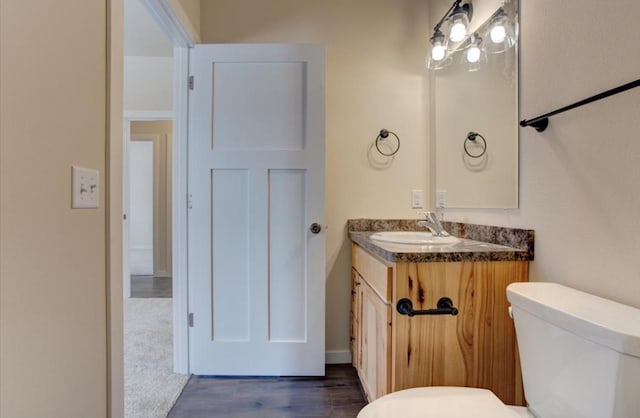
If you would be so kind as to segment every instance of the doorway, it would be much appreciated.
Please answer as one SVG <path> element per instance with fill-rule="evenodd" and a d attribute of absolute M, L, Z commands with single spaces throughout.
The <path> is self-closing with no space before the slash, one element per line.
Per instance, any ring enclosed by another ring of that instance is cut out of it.
<path fill-rule="evenodd" d="M 187 381 L 188 376 L 174 373 L 173 357 L 172 220 L 173 122 L 167 116 L 149 114 L 141 121 L 139 116 L 125 118 L 123 187 L 125 216 L 123 241 L 124 333 L 125 417 L 136 417 L 143 413 L 155 417 L 165 416 Z"/>
<path fill-rule="evenodd" d="M 129 283 L 124 286 L 130 290 L 124 297 L 144 298 L 149 297 L 172 297 L 172 204 L 171 200 L 172 192 L 172 134 L 173 124 L 171 120 L 159 120 L 137 121 L 129 121 L 130 138 L 125 146 L 127 163 L 125 178 L 125 211 L 128 215 L 128 221 L 125 225 L 125 238 L 128 237 L 128 246 L 125 246 L 125 255 L 128 259 L 129 274 L 125 274 L 125 280 L 129 279 Z"/>
<path fill-rule="evenodd" d="M 112 100 L 109 115 L 111 129 L 109 155 L 109 193 L 112 197 L 109 204 L 110 233 L 109 252 L 109 342 L 109 405 L 112 416 L 123 416 L 124 394 L 128 389 L 123 373 L 126 360 L 124 351 L 125 343 L 123 338 L 127 311 L 125 304 L 130 291 L 129 268 L 125 250 L 130 248 L 124 226 L 127 221 L 124 200 L 126 183 L 124 178 L 127 167 L 124 137 L 128 138 L 132 121 L 173 119 L 172 204 L 172 261 L 171 265 L 172 297 L 163 299 L 170 302 L 170 324 L 173 353 L 169 368 L 174 374 L 188 372 L 187 334 L 189 329 L 183 324 L 187 315 L 186 284 L 186 207 L 182 207 L 186 190 L 186 166 L 181 162 L 186 154 L 186 89 L 180 88 L 188 73 L 188 48 L 194 44 L 192 33 L 184 29 L 173 9 L 180 5 L 165 6 L 164 2 L 151 2 L 144 0 L 130 0 L 111 4 L 110 63 L 110 96 Z M 168 53 L 159 53 L 157 41 L 168 38 Z M 146 47 L 153 47 L 153 52 L 146 51 Z M 160 79 L 162 87 L 157 86 Z"/>

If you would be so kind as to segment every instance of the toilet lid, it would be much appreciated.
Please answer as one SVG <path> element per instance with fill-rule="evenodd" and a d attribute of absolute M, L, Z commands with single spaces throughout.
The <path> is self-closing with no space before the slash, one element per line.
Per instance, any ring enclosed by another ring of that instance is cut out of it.
<path fill-rule="evenodd" d="M 519 418 L 518 414 L 510 409 L 504 404 L 490 391 L 485 389 L 454 387 L 422 387 L 399 391 L 382 397 L 370 403 L 361 410 L 356 418 L 485 418 Z"/>

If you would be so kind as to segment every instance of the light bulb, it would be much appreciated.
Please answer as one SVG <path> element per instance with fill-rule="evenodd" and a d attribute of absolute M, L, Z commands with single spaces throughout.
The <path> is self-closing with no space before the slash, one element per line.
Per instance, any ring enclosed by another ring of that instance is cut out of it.
<path fill-rule="evenodd" d="M 480 60 L 481 52 L 480 48 L 479 47 L 474 45 L 468 49 L 466 56 L 468 62 L 471 63 L 476 63 Z"/>
<path fill-rule="evenodd" d="M 466 26 L 463 21 L 457 19 L 451 27 L 449 35 L 450 40 L 454 42 L 459 42 L 463 40 L 467 35 L 467 30 Z"/>
<path fill-rule="evenodd" d="M 444 46 L 441 44 L 437 44 L 435 45 L 434 45 L 431 52 L 431 56 L 434 61 L 440 61 L 444 58 L 446 54 L 446 50 Z"/>
<path fill-rule="evenodd" d="M 496 25 L 491 29 L 490 33 L 490 37 L 492 42 L 497 44 L 500 43 L 504 42 L 504 41 L 506 37 L 506 30 L 504 26 L 502 25 Z"/>
<path fill-rule="evenodd" d="M 483 49 L 486 53 L 495 54 L 503 52 L 516 44 L 516 34 L 515 23 L 513 19 L 511 19 L 503 9 L 499 9 L 491 21 L 491 25 L 484 42 Z"/>

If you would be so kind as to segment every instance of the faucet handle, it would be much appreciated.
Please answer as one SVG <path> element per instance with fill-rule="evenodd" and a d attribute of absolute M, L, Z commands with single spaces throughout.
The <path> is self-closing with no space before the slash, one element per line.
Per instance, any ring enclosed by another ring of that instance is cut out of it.
<path fill-rule="evenodd" d="M 432 211 L 422 211 L 417 213 L 421 214 L 420 215 L 424 216 L 426 220 L 434 222 L 438 222 L 439 221 L 438 218 L 437 213 Z"/>
<path fill-rule="evenodd" d="M 420 212 L 420 214 L 424 215 L 426 219 L 423 221 L 419 221 L 416 223 L 420 226 L 423 226 L 429 228 L 435 236 L 449 236 L 450 234 L 446 231 L 444 229 L 440 222 L 439 218 L 437 213 L 432 211 L 427 211 L 423 212 Z"/>

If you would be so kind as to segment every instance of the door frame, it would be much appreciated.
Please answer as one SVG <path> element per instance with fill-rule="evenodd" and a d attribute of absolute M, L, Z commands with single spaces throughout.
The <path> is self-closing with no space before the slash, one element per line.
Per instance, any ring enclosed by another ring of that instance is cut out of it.
<path fill-rule="evenodd" d="M 108 230 L 106 243 L 107 309 L 106 315 L 107 329 L 106 338 L 107 354 L 106 387 L 107 405 L 106 416 L 116 418 L 124 417 L 124 361 L 123 316 L 123 186 L 124 72 L 124 0 L 107 0 L 107 83 L 106 87 L 108 99 L 106 104 L 108 144 L 106 148 L 107 158 L 106 222 Z M 145 5 L 174 43 L 174 48 L 173 149 L 172 207 L 173 257 L 173 334 L 174 372 L 185 374 L 189 372 L 188 353 L 186 238 L 186 199 L 187 181 L 186 162 L 187 113 L 188 49 L 200 41 L 197 33 L 183 25 L 184 12 L 178 3 L 170 0 L 143 0 Z"/>
<path fill-rule="evenodd" d="M 173 357 L 174 373 L 189 374 L 188 308 L 187 229 L 187 193 L 188 188 L 187 177 L 187 145 L 188 123 L 188 91 L 189 67 L 189 49 L 194 43 L 181 47 L 176 44 L 174 51 L 173 139 L 172 158 L 172 247 L 172 270 L 173 278 L 172 283 L 173 299 Z"/>
<path fill-rule="evenodd" d="M 124 121 L 124 144 L 123 153 L 126 157 L 126 142 L 130 135 L 130 122 L 135 121 L 164 120 L 173 120 L 172 164 L 172 276 L 173 346 L 173 364 L 175 373 L 189 374 L 188 320 L 187 245 L 187 133 L 188 111 L 188 62 L 189 52 L 188 47 L 175 46 L 174 54 L 173 111 L 126 111 Z M 123 274 L 128 274 L 128 266 L 124 258 L 123 263 Z M 123 289 L 123 294 L 130 296 L 130 289 Z M 123 228 L 123 234 L 129 230 Z"/>
<path fill-rule="evenodd" d="M 183 24 L 185 14 L 177 2 L 166 0 L 142 0 L 144 5 L 163 31 L 167 34 L 174 45 L 173 111 L 171 113 L 173 120 L 172 175 L 172 263 L 173 359 L 174 373 L 189 374 L 188 317 L 187 235 L 187 139 L 188 105 L 189 48 L 200 41 L 197 33 Z M 132 112 L 139 117 L 144 117 L 146 112 Z"/>

